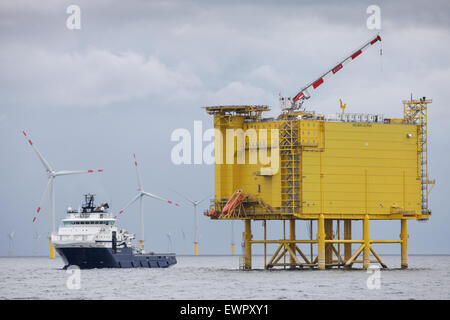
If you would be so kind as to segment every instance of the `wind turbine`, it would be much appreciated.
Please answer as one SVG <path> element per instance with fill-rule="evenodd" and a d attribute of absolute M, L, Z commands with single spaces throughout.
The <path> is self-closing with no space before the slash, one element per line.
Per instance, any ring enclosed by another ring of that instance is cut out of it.
<path fill-rule="evenodd" d="M 41 237 L 41 233 L 40 235 L 36 230 L 33 236 L 34 241 L 35 239 L 34 250 L 34 255 L 37 256 L 38 252 L 37 253 L 38 248 L 38 244 Z"/>
<path fill-rule="evenodd" d="M 181 194 L 175 190 L 172 190 L 192 204 L 194 208 L 194 255 L 198 257 L 198 244 L 199 240 L 198 231 L 198 225 L 197 210 L 197 206 L 204 201 L 210 197 L 209 195 L 206 197 L 200 200 L 193 200 Z"/>
<path fill-rule="evenodd" d="M 181 233 L 183 238 L 183 253 L 186 254 L 186 236 L 183 229 L 181 229 Z"/>
<path fill-rule="evenodd" d="M 139 172 L 138 165 L 135 154 L 133 154 L 134 159 L 134 163 L 136 170 L 138 189 L 138 194 L 130 200 L 128 204 L 121 210 L 120 209 L 119 215 L 123 213 L 129 206 L 139 199 L 140 203 L 140 235 L 139 246 L 142 253 L 144 252 L 144 216 L 143 201 L 143 197 L 146 196 L 156 199 L 164 201 L 170 204 L 174 204 L 175 206 L 179 206 L 179 204 L 163 198 L 148 192 L 144 191 L 141 177 Z"/>
<path fill-rule="evenodd" d="M 231 254 L 233 255 L 235 254 L 235 250 L 234 235 L 234 220 L 231 220 Z"/>
<path fill-rule="evenodd" d="M 12 231 L 8 234 L 9 242 L 9 247 L 8 256 L 13 256 L 13 252 L 14 244 L 13 239 L 15 235 L 15 231 L 14 230 Z"/>
<path fill-rule="evenodd" d="M 55 208 L 54 185 L 54 179 L 59 176 L 77 174 L 91 173 L 98 172 L 103 172 L 103 170 L 86 170 L 70 171 L 66 170 L 56 171 L 52 168 L 33 143 L 24 130 L 23 134 L 28 141 L 31 146 L 34 150 L 42 163 L 46 171 L 48 178 L 48 182 L 46 188 L 42 197 L 36 213 L 32 221 L 35 222 L 40 211 L 43 203 L 48 193 L 50 193 L 50 223 L 49 246 L 49 258 L 54 260 L 55 254 L 55 250 L 51 242 L 51 236 L 55 231 Z"/>
<path fill-rule="evenodd" d="M 172 250 L 172 241 L 170 233 L 167 233 L 166 235 L 168 239 L 168 247 L 167 252 L 171 252 Z"/>

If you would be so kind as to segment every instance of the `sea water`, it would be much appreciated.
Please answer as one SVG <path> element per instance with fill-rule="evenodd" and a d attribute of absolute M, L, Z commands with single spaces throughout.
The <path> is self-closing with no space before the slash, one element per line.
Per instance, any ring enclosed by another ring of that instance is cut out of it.
<path fill-rule="evenodd" d="M 354 270 L 335 269 L 327 270 L 308 269 L 298 270 L 281 269 L 263 270 L 264 256 L 253 256 L 253 265 L 256 269 L 251 271 L 239 270 L 239 256 L 177 256 L 177 265 L 164 269 L 96 269 L 79 271 L 78 286 L 72 286 L 70 279 L 75 276 L 75 271 L 62 270 L 63 262 L 59 257 L 53 260 L 43 257 L 34 257 L 0 258 L 0 299 L 223 299 L 227 300 L 246 299 L 450 299 L 450 256 L 429 256 L 409 255 L 409 268 L 405 270 L 400 269 L 400 256 L 382 256 L 389 269 L 372 269 L 368 271 L 361 269 L 361 265 L 356 265 Z"/>

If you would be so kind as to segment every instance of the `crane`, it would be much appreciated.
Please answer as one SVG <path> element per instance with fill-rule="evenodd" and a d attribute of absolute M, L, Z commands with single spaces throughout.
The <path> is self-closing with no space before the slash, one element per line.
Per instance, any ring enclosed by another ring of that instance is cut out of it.
<path fill-rule="evenodd" d="M 371 46 L 375 44 L 376 42 L 381 41 L 381 37 L 378 35 L 366 43 L 332 68 L 326 72 L 317 79 L 307 85 L 298 92 L 294 98 L 290 98 L 282 97 L 280 99 L 281 104 L 281 108 L 286 111 L 292 111 L 300 108 L 305 100 L 309 99 L 311 95 L 310 92 L 318 88 L 326 80 L 331 76 L 335 74 L 343 68 L 347 64 L 359 56 L 363 52 Z"/>

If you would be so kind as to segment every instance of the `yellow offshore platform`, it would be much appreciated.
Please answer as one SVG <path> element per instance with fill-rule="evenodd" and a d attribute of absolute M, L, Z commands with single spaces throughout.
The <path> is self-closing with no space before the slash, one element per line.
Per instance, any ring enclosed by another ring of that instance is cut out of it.
<path fill-rule="evenodd" d="M 403 119 L 386 118 L 379 114 L 358 114 L 345 112 L 345 105 L 341 104 L 342 113 L 325 116 L 306 111 L 302 106 L 303 101 L 329 76 L 339 71 L 349 58 L 353 59 L 369 46 L 382 39 L 377 37 L 318 79 L 307 86 L 295 98 L 280 98 L 283 111 L 278 118 L 264 118 L 262 113 L 271 110 L 266 106 L 226 106 L 206 107 L 206 111 L 214 117 L 215 139 L 215 196 L 206 215 L 215 220 L 244 220 L 242 268 L 252 269 L 252 244 L 264 244 L 264 265 L 266 269 L 278 266 L 289 267 L 317 267 L 321 269 L 335 266 L 350 267 L 355 263 L 362 263 L 366 270 L 372 262 L 380 263 L 383 268 L 387 267 L 373 247 L 381 243 L 396 243 L 401 245 L 401 266 L 405 269 L 408 265 L 407 251 L 408 245 L 407 220 L 427 220 L 431 215 L 428 205 L 428 197 L 434 182 L 429 180 L 427 150 L 427 108 L 431 100 L 424 98 L 403 101 Z M 400 220 L 400 238 L 393 240 L 376 240 L 371 238 L 369 230 L 371 220 Z M 266 220 L 280 220 L 289 223 L 289 232 L 279 239 L 267 239 Z M 252 220 L 263 220 L 264 239 L 253 239 L 251 227 Z M 352 239 L 352 222 L 356 220 L 362 220 L 363 239 Z M 310 233 L 299 239 L 296 234 L 296 220 L 306 221 Z M 276 249 L 268 261 L 267 244 L 276 245 Z M 318 233 L 313 235 L 314 228 Z M 362 252 L 363 258 L 358 260 Z"/>

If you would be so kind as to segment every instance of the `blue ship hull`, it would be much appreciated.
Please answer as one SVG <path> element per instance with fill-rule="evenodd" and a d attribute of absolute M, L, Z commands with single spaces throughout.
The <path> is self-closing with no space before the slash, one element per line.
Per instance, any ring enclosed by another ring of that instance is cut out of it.
<path fill-rule="evenodd" d="M 55 248 L 66 264 L 64 268 L 74 265 L 78 266 L 81 269 L 104 268 L 166 268 L 177 263 L 175 254 L 134 254 L 131 248 L 117 248 L 115 254 L 111 248 L 93 248 L 71 247 L 65 248 Z"/>

